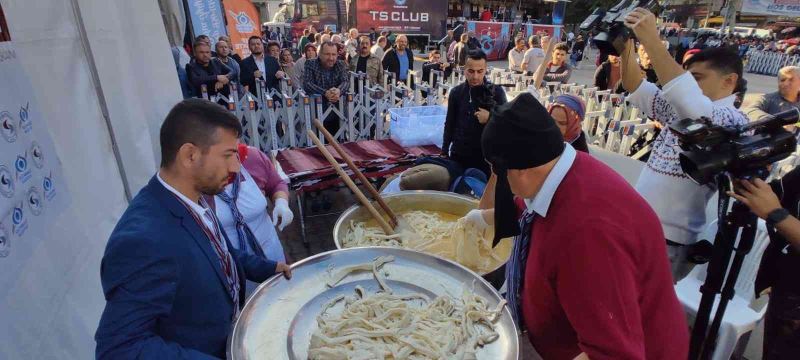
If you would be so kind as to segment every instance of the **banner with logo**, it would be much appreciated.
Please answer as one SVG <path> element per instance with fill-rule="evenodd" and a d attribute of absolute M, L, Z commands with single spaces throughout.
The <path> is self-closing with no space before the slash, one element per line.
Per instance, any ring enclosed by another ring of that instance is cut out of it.
<path fill-rule="evenodd" d="M 368 32 L 370 28 L 374 28 L 378 31 L 391 31 L 396 33 L 417 34 L 427 34 L 436 40 L 445 36 L 448 2 L 440 0 L 359 0 L 356 5 L 356 21 L 360 32 Z"/>
<path fill-rule="evenodd" d="M 505 50 L 509 43 L 511 35 L 510 31 L 512 23 L 494 22 L 470 21 L 467 24 L 467 30 L 473 32 L 479 41 L 482 51 L 486 54 L 489 61 L 501 59 L 505 56 Z"/>
<path fill-rule="evenodd" d="M 741 14 L 749 14 L 775 16 L 780 16 L 800 17 L 800 0 L 743 0 Z"/>
<path fill-rule="evenodd" d="M 210 37 L 212 44 L 212 50 L 219 36 L 227 34 L 225 26 L 224 17 L 219 0 L 187 0 L 188 7 L 187 8 L 190 16 L 193 33 L 195 37 L 201 35 L 206 35 Z"/>
<path fill-rule="evenodd" d="M 258 24 L 259 15 L 255 6 L 248 0 L 223 0 L 223 6 L 225 10 L 225 15 L 227 19 L 227 28 L 232 44 L 232 50 L 244 58 L 250 55 L 250 51 L 248 45 L 248 38 L 252 36 L 261 36 L 261 28 Z"/>
<path fill-rule="evenodd" d="M 33 95 L 33 89 L 25 73 L 12 42 L 0 42 L 0 116 L 0 265 L 14 257 L 15 251 L 24 248 L 28 250 L 37 245 L 36 241 L 42 238 L 43 231 L 57 214 L 65 208 L 67 201 L 67 195 L 62 178 L 61 165 L 43 121 L 42 115 Z M 12 259 L 17 264 L 25 259 Z M 19 251 L 24 254 L 30 254 L 30 251 Z"/>
<path fill-rule="evenodd" d="M 533 35 L 540 35 L 547 34 L 548 36 L 552 36 L 555 34 L 555 30 L 561 26 L 547 25 L 526 24 L 526 38 Z"/>
<path fill-rule="evenodd" d="M 511 42 L 512 38 L 513 23 L 503 22 L 495 22 L 467 21 L 467 31 L 472 31 L 480 42 L 481 48 L 486 54 L 489 61 L 500 60 L 506 58 L 507 54 L 506 50 Z M 526 38 L 535 34 L 544 34 L 553 35 L 555 29 L 561 27 L 550 25 L 538 25 L 526 24 L 525 31 Z"/>

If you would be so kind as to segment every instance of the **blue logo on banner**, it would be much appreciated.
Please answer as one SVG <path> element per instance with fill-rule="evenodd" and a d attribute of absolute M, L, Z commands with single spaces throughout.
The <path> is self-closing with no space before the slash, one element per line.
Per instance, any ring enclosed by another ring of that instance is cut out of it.
<path fill-rule="evenodd" d="M 2 223 L 0 223 L 0 258 L 7 257 L 10 251 L 10 236 L 5 229 Z"/>
<path fill-rule="evenodd" d="M 27 157 L 26 159 L 27 154 L 23 154 L 18 156 L 14 164 L 15 168 L 17 172 L 17 178 L 21 183 L 25 183 L 30 180 L 31 176 L 31 171 L 28 167 Z"/>
<path fill-rule="evenodd" d="M 16 123 L 9 112 L 3 110 L 0 114 L 0 134 L 7 142 L 12 143 L 16 141 L 17 137 L 17 127 Z"/>
<path fill-rule="evenodd" d="M 42 150 L 38 143 L 32 140 L 31 146 L 29 150 L 33 163 L 36 168 L 41 169 L 44 165 L 44 155 Z"/>
<path fill-rule="evenodd" d="M 482 35 L 481 34 L 481 38 L 479 42 L 480 42 L 482 51 L 487 54 L 491 53 L 493 50 L 495 45 L 495 41 L 490 35 L 486 34 Z"/>
<path fill-rule="evenodd" d="M 396 5 L 401 6 L 405 5 L 407 1 L 408 0 L 396 0 L 394 1 Z"/>
<path fill-rule="evenodd" d="M 30 210 L 33 215 L 37 216 L 41 214 L 43 210 L 43 203 L 42 203 L 40 191 L 34 186 L 29 189 L 27 194 L 27 198 L 28 206 Z"/>
<path fill-rule="evenodd" d="M 29 116 L 29 102 L 25 106 L 21 106 L 19 111 L 20 121 L 20 125 L 26 134 L 32 132 L 32 122 Z"/>
<path fill-rule="evenodd" d="M 14 180 L 11 172 L 5 165 L 0 165 L 0 195 L 3 195 L 4 197 L 11 198 L 14 192 L 15 187 L 14 186 Z"/>
<path fill-rule="evenodd" d="M 236 21 L 235 27 L 238 32 L 244 34 L 249 34 L 255 32 L 255 25 L 251 18 L 243 11 L 239 12 L 238 14 L 228 10 L 229 15 Z"/>
<path fill-rule="evenodd" d="M 19 237 L 21 237 L 27 229 L 28 226 L 27 219 L 25 219 L 23 211 L 22 204 L 18 205 L 20 206 L 14 208 L 12 214 L 12 223 L 13 227 L 12 231 Z"/>
<path fill-rule="evenodd" d="M 44 192 L 45 198 L 49 201 L 50 201 L 55 197 L 56 193 L 56 191 L 52 180 L 50 176 L 47 176 L 43 178 L 42 185 Z"/>

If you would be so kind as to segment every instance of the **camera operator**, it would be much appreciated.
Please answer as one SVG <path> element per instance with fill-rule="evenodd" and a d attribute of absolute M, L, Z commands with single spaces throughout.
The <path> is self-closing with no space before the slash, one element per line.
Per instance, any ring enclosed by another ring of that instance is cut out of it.
<path fill-rule="evenodd" d="M 694 119 L 707 118 L 717 125 L 728 127 L 747 123 L 747 117 L 734 107 L 734 93 L 743 68 L 741 60 L 736 52 L 725 48 L 709 48 L 698 53 L 685 63 L 683 68 L 670 56 L 659 36 L 654 15 L 646 9 L 638 8 L 626 16 L 625 25 L 632 30 L 650 56 L 650 60 L 663 89 L 645 80 L 634 56 L 635 47 L 630 39 L 622 55 L 623 85 L 630 94 L 628 101 L 644 112 L 646 116 L 659 122 L 665 127 L 676 121 L 688 118 Z M 654 142 L 652 153 L 636 184 L 636 188 L 655 210 L 662 224 L 675 283 L 686 276 L 693 266 L 688 260 L 687 253 L 706 223 L 705 211 L 708 201 L 716 191 L 713 187 L 698 185 L 685 174 L 680 165 L 677 137 L 670 131 L 662 131 Z"/>
<path fill-rule="evenodd" d="M 763 254 L 755 284 L 756 295 L 763 294 L 765 289 L 771 288 L 765 321 L 763 351 L 763 360 L 796 358 L 800 351 L 800 285 L 797 277 L 800 273 L 800 196 L 800 168 L 795 168 L 783 177 L 768 184 L 759 179 L 754 181 L 740 180 L 735 193 L 727 193 L 749 207 L 752 212 L 766 221 L 770 238 L 770 243 Z"/>

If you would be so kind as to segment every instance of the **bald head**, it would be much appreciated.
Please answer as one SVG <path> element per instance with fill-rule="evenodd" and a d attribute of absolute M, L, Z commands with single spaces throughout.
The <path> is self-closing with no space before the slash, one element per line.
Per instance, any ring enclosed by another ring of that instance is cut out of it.
<path fill-rule="evenodd" d="M 397 48 L 398 51 L 405 51 L 405 50 L 408 46 L 408 38 L 404 35 L 401 34 L 396 37 L 395 44 Z"/>

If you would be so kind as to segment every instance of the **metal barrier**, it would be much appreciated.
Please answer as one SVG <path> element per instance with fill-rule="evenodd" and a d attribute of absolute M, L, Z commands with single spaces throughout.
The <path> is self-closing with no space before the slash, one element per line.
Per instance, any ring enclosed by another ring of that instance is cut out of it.
<path fill-rule="evenodd" d="M 796 55 L 789 55 L 779 52 L 775 52 L 752 50 L 747 53 L 747 61 L 744 70 L 747 72 L 766 75 L 777 75 L 779 70 L 783 67 L 792 65 L 797 66 L 800 62 L 800 56 Z"/>
<path fill-rule="evenodd" d="M 301 89 L 294 89 L 289 80 L 283 79 L 279 81 L 279 89 L 268 89 L 263 81 L 257 81 L 255 94 L 238 90 L 242 87 L 234 83 L 229 96 L 217 95 L 210 97 L 204 92 L 203 97 L 226 105 L 241 121 L 244 128 L 244 141 L 266 152 L 288 148 L 314 146 L 307 134 L 307 130 L 317 131 L 312 124 L 312 119 L 339 121 L 339 129 L 333 136 L 341 142 L 388 138 L 389 134 L 389 109 L 410 106 L 433 105 L 445 105 L 450 89 L 464 81 L 464 74 L 459 70 L 454 70 L 449 78 L 442 71 L 432 71 L 429 79 L 421 79 L 419 72 L 411 71 L 408 80 L 403 83 L 395 82 L 393 73 L 385 72 L 382 83 L 373 85 L 363 73 L 350 73 L 350 86 L 338 103 L 326 107 L 322 97 L 318 95 L 309 96 Z M 581 97 L 587 106 L 583 127 L 589 143 L 630 157 L 633 143 L 652 140 L 655 128 L 654 124 L 643 117 L 639 110 L 628 105 L 620 95 L 577 84 L 562 84 L 558 82 L 547 82 L 540 90 L 545 107 L 557 96 L 566 93 Z M 490 69 L 487 76 L 494 84 L 504 86 L 510 96 L 525 92 L 534 77 L 499 69 Z M 438 80 L 431 84 L 434 77 Z"/>

